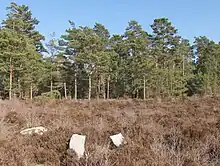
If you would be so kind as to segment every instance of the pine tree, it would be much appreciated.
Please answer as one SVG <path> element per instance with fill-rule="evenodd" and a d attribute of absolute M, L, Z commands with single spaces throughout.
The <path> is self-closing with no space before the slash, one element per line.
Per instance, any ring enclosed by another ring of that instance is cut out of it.
<path fill-rule="evenodd" d="M 0 56 L 2 67 L 1 69 L 3 78 L 4 78 L 4 85 L 8 91 L 9 95 L 9 99 L 11 99 L 13 94 L 17 93 L 18 86 L 17 83 L 15 76 L 16 74 L 20 73 L 21 68 L 22 64 L 24 67 L 24 63 L 22 63 L 26 57 L 27 52 L 31 51 L 28 45 L 28 41 L 29 41 L 26 37 L 26 36 L 19 34 L 16 32 L 11 30 L 5 29 L 1 29 L 0 32 Z"/>
<path fill-rule="evenodd" d="M 156 87 L 155 88 L 155 94 L 157 97 L 161 97 L 172 96 L 173 94 L 174 82 L 175 78 L 174 77 L 174 73 L 176 66 L 174 59 L 175 59 L 175 55 L 174 54 L 176 46 L 179 42 L 180 38 L 177 34 L 177 30 L 176 28 L 172 26 L 171 22 L 166 18 L 158 18 L 160 19 L 155 19 L 151 27 L 153 31 L 152 46 L 152 54 L 154 59 L 155 65 L 154 73 L 155 79 L 154 77 Z"/>
<path fill-rule="evenodd" d="M 112 89 L 113 93 L 112 95 L 116 98 L 122 97 L 122 96 L 126 95 L 126 80 L 127 82 L 126 75 L 125 67 L 127 64 L 127 60 L 126 62 L 127 54 L 127 50 L 125 46 L 125 42 L 122 35 L 113 35 L 110 39 L 110 47 L 113 52 L 114 55 L 112 59 L 112 65 L 111 63 L 112 68 L 111 77 L 112 77 L 112 81 L 114 80 Z"/>
<path fill-rule="evenodd" d="M 153 31 L 152 34 L 147 33 L 137 21 L 131 20 L 122 35 L 118 34 L 110 35 L 109 31 L 103 24 L 97 23 L 92 27 L 82 26 L 76 27 L 73 21 L 69 21 L 71 27 L 66 30 L 66 34 L 62 35 L 60 39 L 56 39 L 52 34 L 52 39 L 46 44 L 47 50 L 43 47 L 41 41 L 45 39 L 35 28 L 40 22 L 32 16 L 32 12 L 27 5 L 18 5 L 13 1 L 8 8 L 7 18 L 2 21 L 2 26 L 0 29 L 0 89 L 2 94 L 7 92 L 10 100 L 14 94 L 23 97 L 29 96 L 31 100 L 35 96 L 45 92 L 58 90 L 65 99 L 68 95 L 76 99 L 81 98 L 88 98 L 89 100 L 93 97 L 101 98 L 105 99 L 122 97 L 126 96 L 134 98 L 163 97 L 168 98 L 201 93 L 210 95 L 215 95 L 219 94 L 220 84 L 220 44 L 210 40 L 205 37 L 196 37 L 193 48 L 189 41 L 178 35 L 178 31 L 167 18 L 159 18 L 154 20 L 151 26 Z M 49 56 L 42 56 L 43 52 L 47 52 Z"/>
<path fill-rule="evenodd" d="M 39 22 L 38 20 L 32 17 L 32 14 L 28 6 L 24 5 L 17 5 L 16 3 L 12 2 L 9 7 L 7 7 L 8 12 L 6 20 L 2 20 L 3 29 L 10 31 L 12 31 L 18 35 L 19 35 L 20 39 L 20 40 L 24 40 L 25 46 L 19 48 L 18 55 L 21 51 L 23 56 L 21 56 L 17 59 L 16 60 L 16 65 L 12 63 L 13 69 L 13 76 L 14 77 L 10 76 L 9 83 L 13 82 L 13 87 L 14 93 L 18 93 L 20 97 L 24 96 L 27 91 L 28 90 L 24 90 L 27 85 L 25 82 L 30 82 L 31 84 L 34 82 L 30 81 L 32 76 L 29 77 L 29 81 L 28 81 L 26 72 L 31 72 L 27 74 L 29 75 L 33 72 L 32 71 L 31 67 L 36 64 L 34 64 L 29 66 L 27 65 L 32 62 L 34 63 L 34 59 L 42 58 L 37 51 L 40 52 L 44 50 L 40 40 L 44 39 L 44 38 L 37 30 L 36 32 L 35 27 Z M 27 52 L 22 52 L 22 51 L 26 51 Z M 30 69 L 26 68 L 30 67 Z M 11 95 L 10 93 L 10 97 L 11 99 Z M 32 99 L 32 95 L 30 95 L 31 97 Z M 11 89 L 12 87 L 8 88 Z M 13 81 L 12 80 L 13 77 Z"/>
<path fill-rule="evenodd" d="M 21 82 L 23 89 L 23 93 L 24 93 L 28 92 L 29 94 L 30 99 L 32 100 L 34 96 L 38 95 L 40 83 L 42 82 L 42 75 L 44 71 L 44 68 L 42 58 L 43 60 L 42 55 L 36 52 L 34 47 L 32 46 L 34 45 L 29 44 L 27 48 L 26 53 L 23 64 L 23 68 L 21 72 L 23 76 L 21 80 Z M 23 95 L 26 96 L 26 94 Z"/>
<path fill-rule="evenodd" d="M 132 95 L 132 96 L 136 96 L 138 98 L 140 92 L 143 88 L 143 83 L 145 80 L 146 75 L 145 74 L 146 71 L 145 68 L 149 68 L 145 65 L 148 64 L 144 62 L 146 62 L 149 51 L 149 44 L 150 44 L 148 39 L 149 35 L 142 29 L 141 25 L 137 23 L 138 22 L 133 20 L 131 21 L 130 21 L 125 33 L 124 36 L 127 52 L 127 73 L 129 86 L 131 89 L 129 90 Z"/>
<path fill-rule="evenodd" d="M 45 51 L 41 42 L 41 40 L 44 40 L 44 36 L 39 33 L 39 32 L 35 30 L 36 25 L 40 24 L 39 23 L 39 21 L 35 18 L 32 17 L 32 13 L 27 5 L 19 5 L 14 2 L 12 2 L 9 7 L 7 7 L 8 12 L 6 20 L 2 20 L 4 21 L 2 23 L 4 28 L 11 29 L 17 31 L 17 32 L 27 36 L 30 40 L 31 39 L 36 48 L 37 51 Z"/>
<path fill-rule="evenodd" d="M 203 36 L 204 37 L 199 37 L 195 39 L 195 44 L 196 54 L 198 58 L 197 63 L 196 69 L 197 71 L 197 76 L 199 79 L 201 83 L 201 90 L 203 94 L 208 94 L 214 95 L 218 93 L 219 85 L 219 66 L 220 62 L 219 55 L 219 44 L 217 44 L 214 42 L 208 39 L 207 37 Z"/>
<path fill-rule="evenodd" d="M 103 25 L 99 23 L 95 23 L 93 30 L 98 37 L 100 41 L 99 41 L 101 45 L 100 49 L 98 50 L 99 54 L 98 63 L 99 68 L 97 72 L 98 82 L 98 93 L 97 95 L 99 99 L 100 92 L 105 100 L 106 97 L 106 79 L 107 81 L 107 98 L 109 98 L 109 82 L 111 77 L 110 77 L 111 65 L 112 56 L 115 56 L 112 54 L 112 50 L 111 52 L 109 42 L 110 35 L 107 29 Z"/>

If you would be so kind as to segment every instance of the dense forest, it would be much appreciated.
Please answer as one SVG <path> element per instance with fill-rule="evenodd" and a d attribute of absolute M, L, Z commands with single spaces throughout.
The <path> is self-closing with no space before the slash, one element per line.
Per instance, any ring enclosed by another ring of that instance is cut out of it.
<path fill-rule="evenodd" d="M 41 96 L 48 96 L 60 98 L 88 99 L 95 98 L 100 98 L 105 99 L 125 97 L 145 99 L 150 98 L 166 98 L 190 96 L 197 94 L 202 95 L 218 95 L 220 92 L 220 44 L 213 41 L 204 36 L 195 37 L 193 44 L 179 35 L 177 28 L 172 25 L 171 21 L 167 18 L 159 18 L 154 20 L 150 26 L 152 29 L 152 33 L 146 32 L 138 22 L 134 20 L 129 21 L 124 33 L 122 34 L 112 34 L 100 23 L 95 23 L 94 27 L 82 26 L 76 26 L 74 22 L 70 21 L 65 34 L 58 38 L 52 33 L 52 38 L 49 42 L 45 44 L 45 38 L 35 27 L 41 22 L 35 18 L 27 5 L 19 5 L 13 2 L 6 8 L 7 16 L 5 20 L 2 20 L 0 27 L 0 89 L 2 97 L 10 99 L 14 97 L 29 99 Z"/>

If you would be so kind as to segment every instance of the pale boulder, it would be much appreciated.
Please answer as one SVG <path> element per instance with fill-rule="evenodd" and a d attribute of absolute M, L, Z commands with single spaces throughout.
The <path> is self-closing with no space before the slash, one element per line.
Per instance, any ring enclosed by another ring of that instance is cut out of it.
<path fill-rule="evenodd" d="M 39 126 L 40 127 L 34 127 L 22 130 L 21 132 L 20 130 L 20 134 L 25 135 L 37 134 L 42 135 L 45 131 L 46 133 L 47 129 L 43 127 Z"/>
<path fill-rule="evenodd" d="M 110 136 L 110 138 L 114 144 L 114 145 L 118 147 L 124 143 L 124 138 L 122 134 L 120 133 L 115 135 Z"/>
<path fill-rule="evenodd" d="M 86 137 L 85 135 L 73 134 L 71 137 L 69 145 L 69 149 L 71 149 L 75 151 L 78 157 L 79 158 L 83 157 L 85 150 L 85 143 Z"/>

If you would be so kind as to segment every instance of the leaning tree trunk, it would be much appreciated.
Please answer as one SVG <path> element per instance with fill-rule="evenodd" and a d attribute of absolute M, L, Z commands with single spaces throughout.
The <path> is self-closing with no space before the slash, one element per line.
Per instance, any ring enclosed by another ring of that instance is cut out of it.
<path fill-rule="evenodd" d="M 12 61 L 12 57 L 10 57 L 10 72 L 9 85 L 9 100 L 13 99 L 12 98 L 12 88 L 13 74 L 13 68 Z"/>

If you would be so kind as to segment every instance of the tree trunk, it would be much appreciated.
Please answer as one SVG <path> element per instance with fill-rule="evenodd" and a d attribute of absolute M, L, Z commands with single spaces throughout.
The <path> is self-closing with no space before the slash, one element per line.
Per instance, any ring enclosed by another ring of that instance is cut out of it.
<path fill-rule="evenodd" d="M 21 85 L 19 77 L 18 80 L 18 84 L 19 96 L 20 100 L 22 98 Z"/>
<path fill-rule="evenodd" d="M 75 100 L 77 100 L 77 82 L 76 73 L 75 73 L 74 86 L 74 91 L 75 95 L 74 96 Z"/>
<path fill-rule="evenodd" d="M 173 71 L 169 65 L 168 69 L 167 80 L 167 91 L 168 97 L 172 96 L 172 73 Z"/>
<path fill-rule="evenodd" d="M 10 74 L 9 87 L 9 100 L 13 99 L 12 98 L 12 88 L 13 74 L 13 70 L 12 59 L 10 56 Z"/>
<path fill-rule="evenodd" d="M 96 91 L 97 95 L 97 100 L 99 100 L 100 90 L 101 92 L 100 88 L 101 90 L 101 83 L 100 79 L 101 81 L 100 76 L 98 76 L 98 81 L 97 79 L 98 83 L 97 81 L 98 88 L 97 86 L 97 93 Z"/>
<path fill-rule="evenodd" d="M 33 87 L 31 82 L 30 93 L 30 98 L 32 101 L 33 97 Z"/>
<path fill-rule="evenodd" d="M 104 99 L 106 99 L 105 88 L 105 80 L 103 76 L 104 75 L 101 75 L 102 89 L 103 100 Z"/>
<path fill-rule="evenodd" d="M 155 97 L 157 98 L 161 97 L 160 94 L 160 87 L 161 89 L 160 85 L 161 81 L 161 77 L 159 76 L 156 80 L 156 86 Z M 158 74 L 158 70 L 160 73 L 161 71 L 159 71 L 159 69 L 158 64 L 156 61 L 156 68 L 155 66 L 156 70 L 157 73 L 155 74 Z"/>
<path fill-rule="evenodd" d="M 66 100 L 67 98 L 67 94 L 66 83 L 64 83 L 64 96 Z"/>
<path fill-rule="evenodd" d="M 215 64 L 215 70 L 214 83 L 214 93 L 215 97 L 218 92 L 218 74 L 217 76 L 218 70 L 218 63 L 216 59 Z"/>
<path fill-rule="evenodd" d="M 144 75 L 144 95 L 143 93 L 144 97 L 144 100 L 146 100 L 146 80 Z"/>
<path fill-rule="evenodd" d="M 91 85 L 92 87 L 91 78 L 91 74 L 89 74 L 89 86 L 88 99 L 90 102 L 91 98 Z"/>
<path fill-rule="evenodd" d="M 51 94 L 53 91 L 53 85 L 52 76 L 51 76 L 50 89 Z"/>
<path fill-rule="evenodd" d="M 175 84 L 173 83 L 174 77 L 175 63 L 172 65 L 171 79 L 171 98 L 173 96 L 175 87 Z"/>
<path fill-rule="evenodd" d="M 50 73 L 50 86 L 51 98 L 53 97 L 53 93 L 52 95 L 53 89 L 53 79 L 52 72 L 53 70 L 51 66 Z M 51 64 L 52 66 L 54 64 L 53 63 L 53 59 L 52 61 L 53 55 L 53 54 L 52 52 L 51 59 Z"/>
<path fill-rule="evenodd" d="M 123 93 L 124 93 L 124 89 L 122 87 L 122 92 L 120 88 L 120 91 L 119 88 L 118 81 L 119 83 L 118 78 L 118 72 L 116 72 L 115 80 L 114 87 L 114 97 L 119 98 L 120 94 Z M 124 81 L 123 79 L 123 83 L 124 85 Z"/>
<path fill-rule="evenodd" d="M 136 99 L 140 98 L 139 97 L 139 89 L 137 89 L 136 94 Z"/>
<path fill-rule="evenodd" d="M 21 85 L 20 76 L 18 76 L 18 86 L 19 96 L 20 100 L 22 98 L 22 94 Z M 20 69 L 22 69 L 22 64 L 20 64 Z"/>
<path fill-rule="evenodd" d="M 108 75 L 107 82 L 107 99 L 109 99 L 110 95 L 110 75 Z"/>
<path fill-rule="evenodd" d="M 131 91 L 131 98 L 135 98 L 135 92 L 136 94 L 134 87 L 134 74 L 132 72 L 131 76 L 132 80 L 131 85 L 132 89 L 131 87 L 132 90 Z M 130 93 L 130 92 L 129 91 L 129 93 Z"/>
<path fill-rule="evenodd" d="M 16 99 L 16 97 L 17 97 L 15 92 L 14 91 L 13 98 Z"/>
<path fill-rule="evenodd" d="M 185 74 L 185 64 L 184 60 L 185 58 L 183 54 L 182 62 L 183 60 L 182 69 L 182 73 L 184 77 Z"/>

